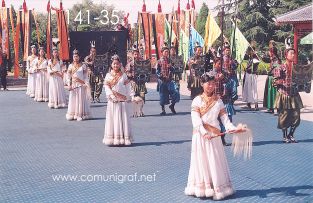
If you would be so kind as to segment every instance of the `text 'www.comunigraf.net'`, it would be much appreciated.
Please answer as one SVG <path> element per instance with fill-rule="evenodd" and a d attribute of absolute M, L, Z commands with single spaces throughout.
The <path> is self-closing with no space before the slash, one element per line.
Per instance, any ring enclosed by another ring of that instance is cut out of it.
<path fill-rule="evenodd" d="M 133 182 L 155 182 L 157 177 L 157 176 L 158 171 L 150 174 L 140 174 L 136 173 L 130 174 L 120 174 L 116 173 L 112 174 L 97 175 L 87 174 L 76 175 L 72 174 L 63 175 L 59 174 L 55 175 L 51 175 L 54 182 L 114 182 L 118 183 Z"/>

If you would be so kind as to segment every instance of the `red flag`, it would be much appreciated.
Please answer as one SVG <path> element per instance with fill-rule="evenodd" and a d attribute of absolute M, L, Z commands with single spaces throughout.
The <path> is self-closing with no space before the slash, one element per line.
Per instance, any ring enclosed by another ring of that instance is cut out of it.
<path fill-rule="evenodd" d="M 23 5 L 23 9 L 25 13 L 27 9 L 26 2 L 25 0 L 24 0 Z"/>
<path fill-rule="evenodd" d="M 2 7 L 5 7 L 5 0 L 2 0 Z"/>
<path fill-rule="evenodd" d="M 151 34 L 151 20 L 150 22 L 151 15 L 148 13 L 143 13 L 141 14 L 142 20 L 142 24 L 144 37 L 145 43 L 145 59 L 150 58 L 151 54 L 151 37 L 150 32 Z"/>
<path fill-rule="evenodd" d="M 146 12 L 146 7 L 145 0 L 143 0 L 142 12 Z"/>
<path fill-rule="evenodd" d="M 20 13 L 18 10 L 17 14 L 17 18 L 16 27 L 14 24 L 12 8 L 10 8 L 10 15 L 11 23 L 13 38 L 14 44 L 13 42 L 14 47 L 14 51 L 15 55 L 14 60 L 14 78 L 18 78 L 19 76 L 19 44 L 20 26 Z"/>
<path fill-rule="evenodd" d="M 192 0 L 192 7 L 191 5 L 192 9 L 195 9 L 195 4 L 194 0 Z"/>
<path fill-rule="evenodd" d="M 189 0 L 188 0 L 186 8 L 188 11 L 190 9 L 190 5 Z"/>
<path fill-rule="evenodd" d="M 69 60 L 69 49 L 68 36 L 68 32 L 66 20 L 65 15 L 65 11 L 59 10 L 61 11 L 57 11 L 57 18 L 58 32 L 58 36 L 60 43 L 60 59 L 62 59 L 64 61 Z"/>
<path fill-rule="evenodd" d="M 29 55 L 31 39 L 30 40 L 31 34 L 31 11 L 29 11 L 26 9 L 27 10 L 23 12 L 23 21 L 24 43 L 24 54 L 23 58 L 25 62 L 26 61 Z"/>
<path fill-rule="evenodd" d="M 2 44 L 2 48 L 4 54 L 5 53 L 7 57 L 8 60 L 10 56 L 10 54 L 9 35 L 9 17 L 8 8 L 3 7 L 5 8 L 0 8 L 1 29 L 1 33 L 2 37 L 1 38 L 0 44 Z"/>
<path fill-rule="evenodd" d="M 157 44 L 156 44 L 159 56 L 161 56 L 161 50 L 164 43 L 164 33 L 165 27 L 164 29 L 165 19 L 165 15 L 163 14 L 155 14 L 155 22 L 157 38 Z"/>
<path fill-rule="evenodd" d="M 46 47 L 47 51 L 46 55 L 47 53 L 47 58 L 50 59 L 51 57 L 52 45 L 51 30 L 51 10 L 49 10 L 48 13 L 48 20 L 47 24 L 46 37 L 46 44 L 47 42 Z"/>
<path fill-rule="evenodd" d="M 159 0 L 158 9 L 158 13 L 162 13 L 162 9 L 161 5 L 160 0 Z"/>
<path fill-rule="evenodd" d="M 50 0 L 49 0 L 47 4 L 47 12 L 51 11 L 50 10 Z"/>

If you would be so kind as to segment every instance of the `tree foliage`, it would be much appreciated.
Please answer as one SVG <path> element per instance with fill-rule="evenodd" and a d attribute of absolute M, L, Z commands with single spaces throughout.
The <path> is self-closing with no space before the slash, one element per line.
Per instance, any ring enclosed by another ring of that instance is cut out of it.
<path fill-rule="evenodd" d="M 292 25 L 276 25 L 274 20 L 276 16 L 280 15 L 298 8 L 307 4 L 311 2 L 311 0 L 225 0 L 225 12 L 226 31 L 224 30 L 226 37 L 229 37 L 231 26 L 226 22 L 232 19 L 236 19 L 238 23 L 239 28 L 247 39 L 249 41 L 256 41 L 256 46 L 261 49 L 266 49 L 270 40 L 275 40 L 281 46 L 283 46 L 285 38 L 289 36 L 293 36 Z M 222 9 L 221 0 L 219 4 L 215 9 Z"/>
<path fill-rule="evenodd" d="M 209 11 L 209 10 L 208 6 L 204 3 L 203 3 L 200 10 L 197 20 L 196 25 L 196 29 L 200 35 L 204 38 L 205 36 L 205 27 L 207 18 Z"/>

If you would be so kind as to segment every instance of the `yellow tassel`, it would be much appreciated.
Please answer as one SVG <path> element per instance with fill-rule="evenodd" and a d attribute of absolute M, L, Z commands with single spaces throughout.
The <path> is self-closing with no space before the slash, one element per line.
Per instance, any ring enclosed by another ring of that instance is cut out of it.
<path fill-rule="evenodd" d="M 232 149 L 234 156 L 235 157 L 242 156 L 243 154 L 244 160 L 249 159 L 251 158 L 252 154 L 252 147 L 253 137 L 252 132 L 247 126 L 240 123 L 239 125 L 238 123 L 237 129 L 242 130 L 242 132 L 234 134 L 233 133 L 232 145 Z"/>

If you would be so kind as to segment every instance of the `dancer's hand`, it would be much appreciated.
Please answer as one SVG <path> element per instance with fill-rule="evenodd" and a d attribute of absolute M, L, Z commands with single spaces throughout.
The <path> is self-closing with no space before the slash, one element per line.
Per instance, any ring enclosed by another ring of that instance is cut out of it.
<path fill-rule="evenodd" d="M 211 140 L 212 138 L 213 137 L 208 134 L 206 134 L 203 136 L 205 140 L 206 139 Z"/>
<path fill-rule="evenodd" d="M 231 130 L 227 133 L 231 134 L 240 133 L 246 132 L 246 129 L 242 128 L 238 128 L 234 130 Z"/>
<path fill-rule="evenodd" d="M 117 103 L 118 102 L 117 99 L 114 95 L 110 95 L 110 99 L 111 99 L 113 103 Z"/>

